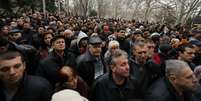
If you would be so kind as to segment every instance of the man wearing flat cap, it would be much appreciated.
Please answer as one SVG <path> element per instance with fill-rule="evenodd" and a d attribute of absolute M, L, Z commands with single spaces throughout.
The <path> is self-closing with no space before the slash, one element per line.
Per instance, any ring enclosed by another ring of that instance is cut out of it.
<path fill-rule="evenodd" d="M 93 83 L 95 79 L 96 79 L 105 73 L 106 69 L 106 68 L 103 58 L 101 54 L 102 48 L 101 50 L 102 46 L 102 41 L 98 35 L 94 35 L 96 36 L 91 36 L 89 39 L 88 48 L 86 52 L 80 56 L 78 57 L 77 62 L 77 69 L 78 73 L 85 81 L 88 85 L 89 87 L 92 86 Z"/>
<path fill-rule="evenodd" d="M 67 57 L 65 49 L 65 41 L 63 36 L 55 36 L 51 41 L 51 46 L 53 50 L 54 51 L 51 51 L 47 58 L 41 61 L 36 72 L 36 74 L 45 78 L 51 83 L 53 87 L 54 87 L 57 82 L 59 81 L 59 75 L 58 77 L 57 71 L 64 66 L 67 59 Z"/>

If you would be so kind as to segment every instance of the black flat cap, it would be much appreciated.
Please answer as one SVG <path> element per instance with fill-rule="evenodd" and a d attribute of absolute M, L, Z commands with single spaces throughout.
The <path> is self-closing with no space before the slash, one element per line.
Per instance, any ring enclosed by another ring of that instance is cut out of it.
<path fill-rule="evenodd" d="M 51 46 L 52 44 L 52 43 L 58 39 L 64 39 L 65 41 L 65 37 L 61 35 L 58 35 L 54 36 L 51 40 Z"/>
<path fill-rule="evenodd" d="M 192 45 L 201 46 L 201 41 L 197 40 L 191 40 L 190 42 Z"/>
<path fill-rule="evenodd" d="M 11 34 L 21 32 L 19 29 L 15 28 L 13 29 L 9 32 Z"/>
<path fill-rule="evenodd" d="M 93 35 L 95 36 L 91 36 L 89 39 L 89 44 L 93 44 L 91 45 L 96 44 L 101 44 L 102 42 L 101 38 L 97 35 Z"/>

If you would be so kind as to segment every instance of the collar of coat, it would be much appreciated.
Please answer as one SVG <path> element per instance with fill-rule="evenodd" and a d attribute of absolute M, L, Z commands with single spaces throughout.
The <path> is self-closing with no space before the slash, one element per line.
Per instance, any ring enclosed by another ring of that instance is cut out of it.
<path fill-rule="evenodd" d="M 165 84 L 166 84 L 168 89 L 169 89 L 170 94 L 174 97 L 176 101 L 181 101 L 181 99 L 184 99 L 184 101 L 190 101 L 190 100 L 192 97 L 192 93 L 190 92 L 181 92 L 183 93 L 182 96 L 179 96 L 175 89 L 171 83 L 168 79 L 168 78 L 165 77 L 164 80 L 165 80 Z"/>

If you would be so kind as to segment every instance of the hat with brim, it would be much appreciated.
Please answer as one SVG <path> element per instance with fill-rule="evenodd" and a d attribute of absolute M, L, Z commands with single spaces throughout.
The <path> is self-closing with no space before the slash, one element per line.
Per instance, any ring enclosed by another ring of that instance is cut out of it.
<path fill-rule="evenodd" d="M 97 35 L 93 36 L 92 35 L 89 39 L 89 44 L 95 45 L 96 44 L 101 44 L 102 42 L 101 38 Z"/>
<path fill-rule="evenodd" d="M 22 32 L 18 29 L 16 28 L 14 29 L 13 29 L 9 32 L 10 34 Z"/>
<path fill-rule="evenodd" d="M 59 39 L 64 39 L 65 41 L 65 37 L 61 35 L 58 35 L 54 36 L 51 40 L 51 46 L 53 43 L 54 42 Z"/>

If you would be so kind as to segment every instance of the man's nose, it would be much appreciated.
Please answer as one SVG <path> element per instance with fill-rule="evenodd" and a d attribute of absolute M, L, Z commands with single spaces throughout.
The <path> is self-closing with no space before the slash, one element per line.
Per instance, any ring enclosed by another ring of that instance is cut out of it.
<path fill-rule="evenodd" d="M 194 74 L 193 79 L 194 84 L 195 83 L 198 83 L 198 79 Z"/>
<path fill-rule="evenodd" d="M 14 75 L 16 71 L 15 70 L 14 68 L 10 68 L 9 73 L 10 75 Z"/>

